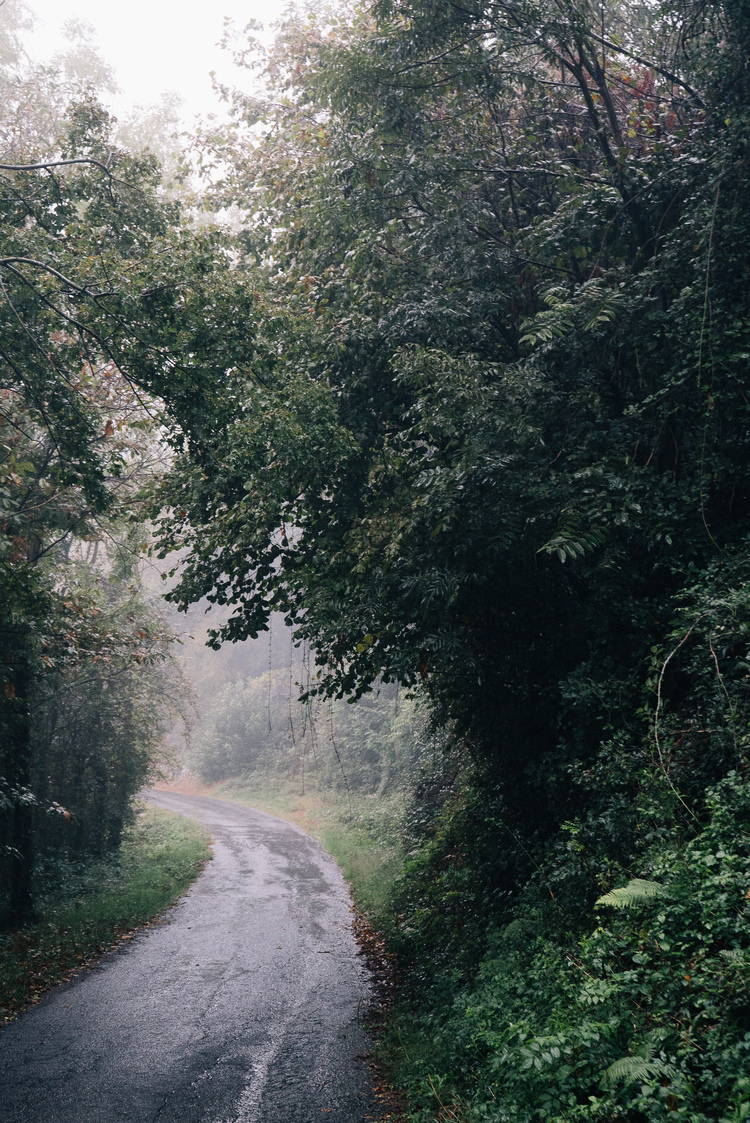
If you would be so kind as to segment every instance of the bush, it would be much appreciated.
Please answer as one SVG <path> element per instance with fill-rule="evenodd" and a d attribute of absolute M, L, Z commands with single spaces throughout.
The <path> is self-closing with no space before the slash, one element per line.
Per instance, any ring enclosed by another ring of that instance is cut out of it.
<path fill-rule="evenodd" d="M 403 1025 L 427 1055 L 404 1072 L 424 1119 L 433 1117 L 437 1089 L 442 1101 L 460 1105 L 467 1119 L 519 1123 L 535 1120 L 568 1123 L 578 1120 L 688 1120 L 692 1123 L 738 1123 L 750 1113 L 750 867 L 750 793 L 746 772 L 734 772 L 707 793 L 708 818 L 701 832 L 687 842 L 676 828 L 645 851 L 640 878 L 599 899 L 597 928 L 572 940 L 555 901 L 519 904 L 514 921 L 491 933 L 488 948 L 474 982 L 461 987 L 453 980 L 453 1003 L 444 1010 L 452 986 L 446 976 L 417 1016 L 401 1013 Z"/>

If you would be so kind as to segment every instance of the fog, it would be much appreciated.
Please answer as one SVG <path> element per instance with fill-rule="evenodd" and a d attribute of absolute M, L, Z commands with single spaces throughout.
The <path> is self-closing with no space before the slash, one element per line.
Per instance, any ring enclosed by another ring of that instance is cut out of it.
<path fill-rule="evenodd" d="M 27 49 L 38 59 L 48 59 L 67 45 L 62 26 L 68 21 L 76 20 L 92 25 L 101 57 L 112 66 L 119 92 L 107 99 L 116 114 L 126 114 L 133 106 L 159 101 L 164 91 L 177 93 L 182 100 L 182 121 L 188 125 L 197 114 L 223 113 L 212 86 L 210 72 L 214 70 L 219 81 L 242 85 L 242 73 L 233 66 L 230 53 L 219 46 L 228 18 L 239 31 L 253 18 L 267 24 L 277 18 L 287 5 L 281 0 L 223 0 L 218 4 L 199 3 L 194 0 L 136 0 L 121 5 L 102 4 L 100 0 L 32 0 L 29 7 L 36 17 L 34 28 L 27 40 Z"/>

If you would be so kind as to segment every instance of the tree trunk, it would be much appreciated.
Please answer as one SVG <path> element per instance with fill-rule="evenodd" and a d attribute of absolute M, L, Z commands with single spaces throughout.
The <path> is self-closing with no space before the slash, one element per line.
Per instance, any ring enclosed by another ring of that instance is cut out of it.
<path fill-rule="evenodd" d="M 30 712 L 31 658 L 29 630 L 3 620 L 0 624 L 0 731 L 2 738 L 0 753 L 0 774 L 4 779 L 10 806 L 2 813 L 7 820 L 3 833 L 9 849 L 8 863 L 9 885 L 4 926 L 12 929 L 34 918 L 32 890 L 33 852 L 33 807 L 31 793 L 31 727 Z"/>

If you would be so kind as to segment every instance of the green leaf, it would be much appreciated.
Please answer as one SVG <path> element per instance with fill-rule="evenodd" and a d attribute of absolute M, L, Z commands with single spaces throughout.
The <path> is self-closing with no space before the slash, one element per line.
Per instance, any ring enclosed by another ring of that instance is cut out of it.
<path fill-rule="evenodd" d="M 616 908 L 633 908 L 650 901 L 668 896 L 663 886 L 655 882 L 637 878 L 631 880 L 626 886 L 615 889 L 597 899 L 595 903 L 596 907 L 608 906 Z"/>

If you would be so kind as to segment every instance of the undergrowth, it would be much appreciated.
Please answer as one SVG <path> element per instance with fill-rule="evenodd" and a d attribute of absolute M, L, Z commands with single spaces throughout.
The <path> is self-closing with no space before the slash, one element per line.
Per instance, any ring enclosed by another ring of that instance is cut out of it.
<path fill-rule="evenodd" d="M 138 814 L 135 822 L 126 832 L 119 855 L 110 859 L 67 869 L 62 877 L 49 878 L 47 890 L 37 903 L 39 918 L 34 924 L 0 937 L 0 1025 L 10 1021 L 49 990 L 142 926 L 147 925 L 184 893 L 210 857 L 208 833 L 198 823 L 170 812 L 148 808 Z"/>
<path fill-rule="evenodd" d="M 615 890 L 601 894 L 593 909 L 581 907 L 577 916 L 566 909 L 559 892 L 574 866 L 594 865 L 596 852 L 576 830 L 566 856 L 540 866 L 501 923 L 486 922 L 481 934 L 478 915 L 463 928 L 463 947 L 454 943 L 452 958 L 436 956 L 434 945 L 445 950 L 456 915 L 456 882 L 442 881 L 434 850 L 429 862 L 434 892 L 427 909 L 424 891 L 399 923 L 401 956 L 411 964 L 407 986 L 392 1014 L 380 1055 L 408 1095 L 415 1123 L 456 1120 L 462 1123 L 658 1123 L 741 1123 L 750 1117 L 750 790 L 746 768 L 731 773 L 707 792 L 705 818 L 688 834 L 682 826 L 669 827 L 665 791 L 643 795 L 638 818 L 645 833 L 656 810 L 660 819 L 634 870 L 614 872 Z M 401 901 L 419 888 L 421 870 L 412 867 L 401 886 Z M 471 946 L 480 934 L 485 952 L 472 962 Z"/>

